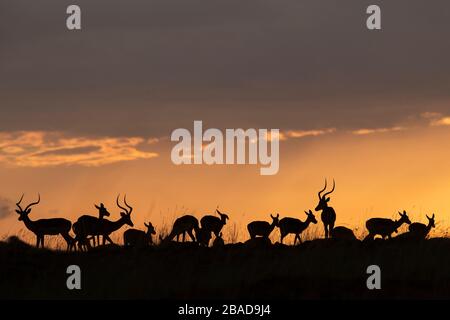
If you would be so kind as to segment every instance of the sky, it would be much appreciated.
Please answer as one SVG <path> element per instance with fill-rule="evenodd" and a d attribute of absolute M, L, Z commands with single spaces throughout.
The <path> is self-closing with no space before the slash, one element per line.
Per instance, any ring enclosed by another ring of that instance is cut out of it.
<path fill-rule="evenodd" d="M 366 8 L 374 1 L 290 0 L 238 0 L 76 1 L 82 11 L 82 31 L 68 31 L 65 26 L 66 8 L 72 1 L 43 0 L 38 2 L 0 0 L 0 234 L 14 234 L 23 227 L 14 212 L 14 204 L 24 192 L 26 201 L 32 202 L 40 192 L 43 202 L 29 215 L 34 219 L 64 216 L 74 221 L 82 214 L 96 214 L 94 203 L 104 202 L 116 220 L 120 213 L 114 202 L 117 194 L 125 194 L 135 207 L 134 222 L 142 230 L 144 221 L 152 221 L 157 229 L 182 214 L 191 213 L 199 217 L 220 207 L 241 230 L 242 237 L 246 237 L 245 225 L 254 219 L 269 220 L 271 212 L 305 219 L 304 211 L 317 206 L 317 193 L 323 186 L 325 178 L 336 181 L 336 190 L 330 203 L 337 211 L 337 224 L 363 230 L 365 220 L 373 216 L 395 218 L 398 210 L 407 210 L 414 221 L 426 222 L 425 215 L 435 212 L 440 235 L 448 228 L 450 221 L 448 150 L 447 143 L 450 133 L 450 44 L 447 40 L 450 27 L 450 2 L 441 0 L 430 2 L 417 0 L 375 1 L 382 9 L 382 31 L 368 31 L 365 24 Z M 280 144 L 280 172 L 274 176 L 260 176 L 256 166 L 175 166 L 171 161 L 171 132 L 179 127 L 193 130 L 193 120 L 202 120 L 205 128 L 279 128 L 285 138 Z"/>

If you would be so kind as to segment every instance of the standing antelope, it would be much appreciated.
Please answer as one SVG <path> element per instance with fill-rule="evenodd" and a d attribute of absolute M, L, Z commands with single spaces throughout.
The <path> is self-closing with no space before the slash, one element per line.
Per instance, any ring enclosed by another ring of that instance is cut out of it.
<path fill-rule="evenodd" d="M 409 233 L 415 237 L 418 238 L 425 239 L 433 227 L 435 227 L 435 213 L 431 218 L 427 216 L 426 216 L 428 220 L 428 225 L 427 225 L 420 223 L 413 223 L 409 225 Z"/>
<path fill-rule="evenodd" d="M 283 239 L 289 234 L 295 234 L 294 246 L 298 240 L 301 244 L 300 234 L 308 227 L 310 223 L 317 224 L 317 221 L 312 211 L 310 209 L 309 212 L 305 211 L 307 218 L 303 223 L 300 219 L 291 218 L 287 217 L 280 220 L 279 225 L 280 230 L 281 238 L 280 242 L 283 243 Z"/>
<path fill-rule="evenodd" d="M 397 230 L 403 223 L 412 224 L 408 217 L 406 211 L 402 211 L 404 213 L 398 212 L 401 218 L 395 221 L 390 219 L 382 218 L 374 218 L 370 219 L 366 222 L 366 226 L 369 232 L 365 240 L 369 239 L 373 239 L 376 235 L 380 235 L 384 240 L 387 236 L 390 240 L 393 232 L 397 232 Z"/>
<path fill-rule="evenodd" d="M 109 217 L 110 215 L 110 214 L 106 208 L 103 203 L 100 203 L 100 206 L 98 206 L 94 204 L 95 208 L 99 211 L 99 219 L 101 220 L 105 217 Z M 97 237 L 93 237 L 94 247 L 96 244 L 95 242 L 97 238 L 97 244 L 100 245 L 100 235 L 95 236 Z"/>
<path fill-rule="evenodd" d="M 62 218 L 45 219 L 41 219 L 33 221 L 28 216 L 31 211 L 33 206 L 39 204 L 41 199 L 40 198 L 40 194 L 37 202 L 30 203 L 25 209 L 22 209 L 21 204 L 24 194 L 16 204 L 17 208 L 16 212 L 19 216 L 18 220 L 23 221 L 27 229 L 28 229 L 35 234 L 37 238 L 36 247 L 39 248 L 39 246 L 44 247 L 44 239 L 46 235 L 56 235 L 60 234 L 65 240 L 67 244 L 67 250 L 71 250 L 74 246 L 74 240 L 69 234 L 72 224 L 70 221 Z"/>
<path fill-rule="evenodd" d="M 194 236 L 193 231 L 195 231 L 196 235 L 199 233 L 199 224 L 198 219 L 191 215 L 185 215 L 175 220 L 171 233 L 163 240 L 160 236 L 161 241 L 165 242 L 168 241 L 172 241 L 176 237 L 179 242 L 179 236 L 182 235 L 182 241 L 185 242 L 185 236 L 187 232 L 193 242 L 197 240 Z"/>
<path fill-rule="evenodd" d="M 216 208 L 216 213 L 221 217 L 219 218 L 211 215 L 207 215 L 202 218 L 200 222 L 203 229 L 214 233 L 216 237 L 219 237 L 221 231 L 223 227 L 226 223 L 229 218 L 226 214 L 222 213 L 217 209 Z"/>
<path fill-rule="evenodd" d="M 135 229 L 130 229 L 125 231 L 123 235 L 124 241 L 124 245 L 126 246 L 141 247 L 145 247 L 151 244 L 153 244 L 153 241 L 152 236 L 156 234 L 155 230 L 152 224 L 149 221 L 149 224 L 145 223 L 144 224 L 147 229 L 147 231 L 143 231 Z"/>
<path fill-rule="evenodd" d="M 73 230 L 76 235 L 76 239 L 80 246 L 88 245 L 89 247 L 89 243 L 87 240 L 88 236 L 92 236 L 103 235 L 103 245 L 105 244 L 107 239 L 112 245 L 114 243 L 109 236 L 112 233 L 116 231 L 121 228 L 125 224 L 133 227 L 133 224 L 131 220 L 131 215 L 133 208 L 129 206 L 126 200 L 126 194 L 124 197 L 124 202 L 128 209 L 125 208 L 120 205 L 119 200 L 120 194 L 116 200 L 117 206 L 121 209 L 125 211 L 120 212 L 121 218 L 116 221 L 112 221 L 105 219 L 101 219 L 91 216 L 82 216 L 75 222 L 73 226 Z"/>
<path fill-rule="evenodd" d="M 322 211 L 321 215 L 321 219 L 324 225 L 325 234 L 325 238 L 328 238 L 332 229 L 333 229 L 336 219 L 336 214 L 333 208 L 328 206 L 328 203 L 330 200 L 329 196 L 327 199 L 327 196 L 334 192 L 335 188 L 335 182 L 333 179 L 333 186 L 332 190 L 322 195 L 322 194 L 327 188 L 327 180 L 325 180 L 325 186 L 323 190 L 319 191 L 318 195 L 319 199 L 319 203 L 315 209 L 315 211 Z"/>
<path fill-rule="evenodd" d="M 248 224 L 247 228 L 250 235 L 250 238 L 253 239 L 257 237 L 258 236 L 260 236 L 264 238 L 269 238 L 270 233 L 279 225 L 279 215 L 278 213 L 276 217 L 275 218 L 272 214 L 271 216 L 272 220 L 272 224 L 269 223 L 265 221 L 255 221 Z"/>

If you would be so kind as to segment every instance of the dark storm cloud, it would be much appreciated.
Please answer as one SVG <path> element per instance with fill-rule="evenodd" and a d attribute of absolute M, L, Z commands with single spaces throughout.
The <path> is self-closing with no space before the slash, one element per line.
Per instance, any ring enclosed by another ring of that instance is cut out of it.
<path fill-rule="evenodd" d="M 365 8 L 374 1 L 292 0 L 269 1 L 263 0 L 238 0 L 76 1 L 82 7 L 83 31 L 70 32 L 65 29 L 65 8 L 73 2 L 52 0 L 7 2 L 0 0 L 0 130 L 53 130 L 102 135 L 140 135 L 157 136 L 168 135 L 173 128 L 190 125 L 194 119 L 203 119 L 208 126 L 223 127 L 251 126 L 308 129 L 335 127 L 348 129 L 393 127 L 407 116 L 429 111 L 447 113 L 450 84 L 450 44 L 447 39 L 450 28 L 450 2 L 442 0 L 430 2 L 420 0 L 376 1 L 382 8 L 383 31 L 371 32 L 365 28 Z"/>

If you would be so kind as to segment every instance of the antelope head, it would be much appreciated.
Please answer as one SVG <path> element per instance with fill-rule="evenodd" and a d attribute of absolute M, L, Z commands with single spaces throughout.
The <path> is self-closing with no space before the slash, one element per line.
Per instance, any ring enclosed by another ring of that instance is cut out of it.
<path fill-rule="evenodd" d="M 101 203 L 100 206 L 95 205 L 95 207 L 98 211 L 99 209 L 99 216 L 102 217 L 106 217 L 104 216 L 109 217 L 110 215 L 110 214 L 106 208 L 105 207 L 103 203 Z"/>
<path fill-rule="evenodd" d="M 274 226 L 278 226 L 279 222 L 279 214 L 276 214 L 278 215 L 274 217 L 271 213 L 271 217 L 273 220 L 273 224 Z"/>
<path fill-rule="evenodd" d="M 144 223 L 145 227 L 147 227 L 147 235 L 155 235 L 156 233 L 156 232 L 151 222 L 148 223 L 150 224 Z"/>
<path fill-rule="evenodd" d="M 120 195 L 117 196 L 116 202 L 118 207 L 123 210 L 120 214 L 121 216 L 122 221 L 126 224 L 132 227 L 134 226 L 134 225 L 131 220 L 131 214 L 133 210 L 134 209 L 130 206 L 128 204 L 126 200 L 126 194 L 124 197 L 124 203 L 127 208 L 122 207 L 119 202 L 119 199 Z"/>
<path fill-rule="evenodd" d="M 16 204 L 18 211 L 16 208 L 16 213 L 20 215 L 19 216 L 18 220 L 21 221 L 28 216 L 28 215 L 31 211 L 33 206 L 39 204 L 40 202 L 40 193 L 38 196 L 38 201 L 36 202 L 31 203 L 24 209 L 22 209 L 21 205 L 24 195 L 22 195 L 21 199 Z"/>
<path fill-rule="evenodd" d="M 220 217 L 223 224 L 227 224 L 226 223 L 229 218 L 227 214 L 222 213 L 217 209 L 216 208 L 216 212 Z"/>
<path fill-rule="evenodd" d="M 398 212 L 401 218 L 400 217 L 399 222 L 409 224 L 411 224 L 411 222 L 408 216 L 407 217 L 407 213 L 404 209 L 403 213 L 399 212 Z"/>
<path fill-rule="evenodd" d="M 427 216 L 429 215 L 426 216 L 429 221 L 429 224 L 430 228 L 434 228 L 435 226 L 435 214 L 433 214 L 433 216 L 431 218 Z"/>
<path fill-rule="evenodd" d="M 322 194 L 327 188 L 327 180 L 325 180 L 325 187 L 318 193 L 319 201 L 319 202 L 316 208 L 315 207 L 315 211 L 320 211 L 325 209 L 328 208 L 328 203 L 330 200 L 329 196 L 328 198 L 327 196 L 334 192 L 335 188 L 335 182 L 333 179 L 333 186 L 332 190 L 323 194 Z"/>
<path fill-rule="evenodd" d="M 312 211 L 310 209 L 309 211 L 305 211 L 306 216 L 307 214 L 307 220 L 305 221 L 309 222 L 312 222 L 313 224 L 317 224 L 317 221 Z"/>

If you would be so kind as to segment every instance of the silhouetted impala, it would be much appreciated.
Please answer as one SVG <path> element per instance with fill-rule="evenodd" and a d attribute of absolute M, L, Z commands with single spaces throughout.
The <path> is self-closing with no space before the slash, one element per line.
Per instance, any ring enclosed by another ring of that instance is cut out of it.
<path fill-rule="evenodd" d="M 274 228 L 278 226 L 279 222 L 279 215 L 278 213 L 276 217 L 275 218 L 272 214 L 271 216 L 272 220 L 272 224 L 269 223 L 265 221 L 255 221 L 248 224 L 247 228 L 250 235 L 250 238 L 253 239 L 257 237 L 258 236 L 260 236 L 264 238 L 269 238 L 270 233 L 274 230 Z"/>
<path fill-rule="evenodd" d="M 216 237 L 218 237 L 223 227 L 226 223 L 229 218 L 226 214 L 222 213 L 217 209 L 216 208 L 216 212 L 220 217 L 220 218 L 210 215 L 204 216 L 201 220 L 200 222 L 203 229 L 214 233 Z"/>
<path fill-rule="evenodd" d="M 366 222 L 366 226 L 369 232 L 369 233 L 365 239 L 373 239 L 376 235 L 380 235 L 384 240 L 387 236 L 390 240 L 393 232 L 397 232 L 397 230 L 403 223 L 412 224 L 408 217 L 406 211 L 403 211 L 403 213 L 399 212 L 401 218 L 395 221 L 390 219 L 382 218 L 374 218 L 370 219 Z"/>
<path fill-rule="evenodd" d="M 152 224 L 149 221 L 149 224 L 145 223 L 144 224 L 147 229 L 146 231 L 143 231 L 135 229 L 130 229 L 125 231 L 123 236 L 124 240 L 124 245 L 126 246 L 141 247 L 145 247 L 151 244 L 153 244 L 153 241 L 152 236 L 156 234 L 155 230 Z"/>
<path fill-rule="evenodd" d="M 81 217 L 75 222 L 73 226 L 73 230 L 76 235 L 76 240 L 79 244 L 80 248 L 83 246 L 89 246 L 89 241 L 87 241 L 89 236 L 103 235 L 103 244 L 105 244 L 107 239 L 111 244 L 115 244 L 114 243 L 109 236 L 112 233 L 116 231 L 126 224 L 133 227 L 133 224 L 131 220 L 131 215 L 133 208 L 129 206 L 126 200 L 126 194 L 123 201 L 128 209 L 125 208 L 120 205 L 119 200 L 120 194 L 116 200 L 117 206 L 121 209 L 125 211 L 120 212 L 121 218 L 116 221 L 112 221 L 105 219 L 101 219 L 91 216 L 86 215 Z"/>
<path fill-rule="evenodd" d="M 60 234 L 65 240 L 67 244 L 67 249 L 71 250 L 74 246 L 75 241 L 69 234 L 72 225 L 71 221 L 62 218 L 42 219 L 33 221 L 28 216 L 31 211 L 33 206 L 39 204 L 41 199 L 40 198 L 40 194 L 37 202 L 30 203 L 25 209 L 22 209 L 21 205 L 24 195 L 22 195 L 21 199 L 16 203 L 17 209 L 16 211 L 19 215 L 18 221 L 23 221 L 27 229 L 34 233 L 37 239 L 36 245 L 39 249 L 39 246 L 44 247 L 44 239 L 46 235 L 56 235 Z"/>
<path fill-rule="evenodd" d="M 357 240 L 357 239 L 352 230 L 348 228 L 341 226 L 337 226 L 339 227 L 334 227 L 331 231 L 331 238 L 339 240 L 349 241 L 352 240 Z"/>
<path fill-rule="evenodd" d="M 105 207 L 103 203 L 100 203 L 100 206 L 94 205 L 95 207 L 99 212 L 99 218 L 100 220 L 104 218 L 104 217 L 108 217 L 111 215 Z M 94 247 L 96 244 L 96 240 L 94 239 L 97 239 L 97 244 L 100 245 L 100 235 L 95 236 L 97 237 L 93 237 Z"/>
<path fill-rule="evenodd" d="M 300 219 L 291 218 L 287 217 L 280 220 L 279 225 L 280 230 L 281 238 L 280 242 L 283 243 L 283 239 L 289 234 L 295 234 L 294 245 L 296 244 L 297 240 L 301 243 L 300 234 L 308 227 L 310 223 L 316 224 L 317 220 L 310 209 L 309 212 L 305 211 L 307 218 L 304 223 Z"/>
<path fill-rule="evenodd" d="M 321 219 L 324 225 L 325 234 L 325 238 L 328 238 L 332 229 L 333 229 L 336 219 L 336 214 L 333 208 L 328 206 L 328 203 L 330 200 L 329 196 L 327 199 L 327 196 L 334 192 L 335 188 L 335 182 L 333 179 L 333 186 L 332 190 L 322 195 L 322 194 L 327 188 L 327 180 L 325 180 L 325 186 L 323 190 L 319 191 L 318 195 L 319 199 L 319 203 L 315 209 L 315 211 L 322 211 L 321 215 Z"/>
<path fill-rule="evenodd" d="M 194 231 L 197 233 L 199 232 L 199 224 L 197 218 L 191 215 L 185 215 L 175 220 L 171 233 L 163 240 L 160 236 L 161 241 L 172 241 L 176 237 L 177 243 L 179 240 L 179 236 L 182 235 L 182 241 L 185 242 L 185 236 L 187 232 L 193 242 L 197 241 L 192 231 Z"/>
<path fill-rule="evenodd" d="M 420 223 L 414 223 L 410 224 L 409 228 L 409 232 L 415 237 L 418 238 L 425 239 L 431 230 L 431 229 L 435 227 L 435 213 L 431 218 L 426 215 L 426 216 L 428 220 L 428 225 L 427 225 Z"/>

